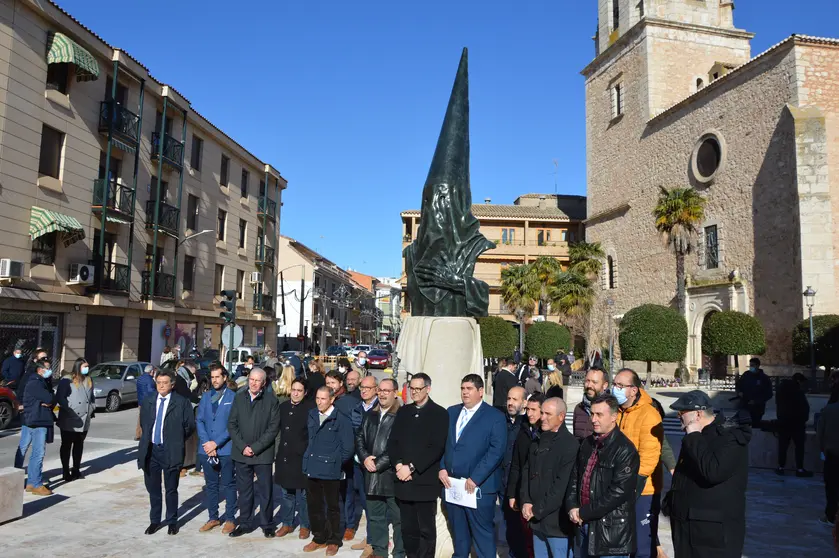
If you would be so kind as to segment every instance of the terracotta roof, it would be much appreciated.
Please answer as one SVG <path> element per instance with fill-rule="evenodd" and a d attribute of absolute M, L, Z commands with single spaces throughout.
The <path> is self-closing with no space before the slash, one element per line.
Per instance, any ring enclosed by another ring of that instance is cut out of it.
<path fill-rule="evenodd" d="M 556 207 L 541 208 L 515 205 L 511 204 L 472 204 L 472 212 L 475 217 L 479 219 L 483 218 L 536 219 L 570 221 L 569 217 L 562 211 Z M 408 210 L 401 213 L 402 216 L 420 216 L 420 210 Z"/>
<path fill-rule="evenodd" d="M 373 283 L 377 278 L 352 270 L 348 270 L 348 272 L 355 282 L 367 290 L 371 292 L 373 291 Z"/>

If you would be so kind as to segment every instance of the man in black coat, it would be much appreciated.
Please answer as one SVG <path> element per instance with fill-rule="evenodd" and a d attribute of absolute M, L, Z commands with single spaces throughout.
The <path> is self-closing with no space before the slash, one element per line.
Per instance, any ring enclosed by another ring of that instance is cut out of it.
<path fill-rule="evenodd" d="M 25 363 L 23 359 L 22 350 L 20 347 L 15 347 L 12 354 L 7 357 L 3 362 L 0 368 L 0 378 L 4 383 L 5 387 L 14 390 L 24 373 L 25 367 Z"/>
<path fill-rule="evenodd" d="M 629 556 L 636 551 L 635 514 L 636 492 L 640 462 L 638 453 L 633 443 L 617 428 L 618 402 L 612 394 L 601 394 L 591 404 L 591 415 L 594 433 L 583 441 L 575 463 L 566 497 L 566 507 L 569 518 L 581 529 L 581 552 L 575 552 L 575 556 L 593 557 L 606 556 Z"/>
<path fill-rule="evenodd" d="M 387 451 L 394 466 L 397 478 L 394 489 L 401 516 L 403 545 L 408 558 L 434 558 L 436 549 L 436 522 L 437 500 L 440 496 L 442 487 L 438 477 L 440 461 L 445 451 L 449 424 L 448 411 L 430 399 L 431 378 L 423 372 L 412 376 L 409 387 L 413 403 L 403 407 L 398 411 L 389 440 Z"/>
<path fill-rule="evenodd" d="M 307 389 L 306 380 L 297 377 L 292 383 L 290 399 L 280 404 L 279 415 L 280 447 L 276 454 L 274 480 L 282 489 L 281 496 L 281 505 L 279 515 L 281 525 L 276 533 L 276 537 L 283 537 L 294 531 L 295 527 L 300 526 L 299 539 L 307 539 L 310 534 L 310 526 L 308 517 L 306 488 L 307 479 L 302 470 L 303 457 L 308 443 L 308 430 L 307 423 L 309 411 L 315 408 L 314 401 L 307 397 Z"/>
<path fill-rule="evenodd" d="M 162 503 L 161 486 L 161 473 L 166 492 L 166 523 L 171 536 L 177 534 L 179 529 L 177 523 L 179 471 L 184 462 L 185 448 L 185 441 L 195 431 L 195 420 L 192 407 L 188 400 L 173 392 L 175 382 L 174 373 L 167 370 L 161 370 L 156 377 L 157 396 L 145 398 L 140 412 L 141 436 L 138 446 L 138 468 L 143 469 L 145 484 L 150 500 L 150 524 L 145 533 L 149 535 L 154 534 L 161 526 Z"/>
<path fill-rule="evenodd" d="M 524 556 L 527 548 L 524 531 L 519 511 L 509 505 L 508 492 L 508 482 L 510 475 L 513 457 L 514 446 L 519 434 L 526 422 L 526 417 L 521 413 L 525 403 L 525 388 L 516 385 L 508 391 L 505 411 L 507 430 L 507 443 L 504 460 L 502 462 L 502 490 L 499 494 L 504 525 L 505 537 L 512 555 L 516 557 Z"/>
<path fill-rule="evenodd" d="M 248 389 L 239 392 L 234 400 L 229 418 L 228 427 L 232 443 L 231 457 L 235 464 L 239 512 L 239 524 L 228 536 L 236 538 L 251 532 L 255 529 L 251 524 L 255 504 L 259 505 L 259 521 L 265 538 L 272 538 L 276 535 L 272 525 L 273 515 L 272 499 L 273 491 L 272 466 L 273 465 L 275 441 L 280 427 L 279 402 L 273 394 L 266 392 L 267 374 L 260 368 L 252 368 L 248 376 Z"/>
<path fill-rule="evenodd" d="M 498 371 L 493 380 L 493 406 L 506 414 L 507 394 L 512 387 L 521 385 L 518 380 L 515 374 L 515 364 L 509 359 L 506 366 Z"/>
<path fill-rule="evenodd" d="M 522 424 L 514 441 L 507 482 L 507 506 L 518 514 L 522 525 L 524 544 L 526 552 L 521 552 L 521 556 L 533 556 L 533 533 L 527 521 L 520 515 L 521 507 L 520 497 L 522 482 L 522 477 L 532 442 L 537 441 L 541 430 L 541 406 L 545 399 L 544 394 L 537 393 L 532 395 L 527 402 L 526 421 Z M 512 553 L 517 557 L 522 549 L 514 550 L 511 545 Z"/>
<path fill-rule="evenodd" d="M 782 381 L 777 390 L 776 397 L 778 428 L 778 467 L 776 471 L 777 475 L 784 475 L 784 471 L 789 445 L 792 440 L 795 447 L 796 477 L 812 477 L 813 473 L 804 469 L 804 460 L 806 436 L 806 425 L 809 419 L 810 409 L 806 394 L 808 380 L 802 373 L 796 373 L 792 378 Z"/>
<path fill-rule="evenodd" d="M 543 403 L 541 409 L 541 434 L 539 440 L 531 444 L 523 475 L 521 490 L 522 516 L 529 522 L 534 534 L 534 549 L 537 555 L 568 556 L 574 538 L 574 527 L 564 506 L 564 499 L 574 466 L 579 447 L 576 439 L 567 429 L 565 422 L 567 407 L 562 399 L 550 398 Z"/>
<path fill-rule="evenodd" d="M 679 413 L 685 434 L 670 491 L 664 502 L 669 507 L 675 558 L 738 558 L 742 555 L 745 533 L 745 497 L 748 473 L 748 446 L 751 435 L 751 427 L 738 421 L 726 422 L 721 414 L 715 415 L 709 398 L 703 391 L 695 390 L 685 394 L 669 407 Z"/>

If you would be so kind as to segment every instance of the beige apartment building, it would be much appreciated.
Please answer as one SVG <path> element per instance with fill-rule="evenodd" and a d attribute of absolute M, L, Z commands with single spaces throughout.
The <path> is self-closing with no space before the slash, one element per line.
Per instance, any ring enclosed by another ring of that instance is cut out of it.
<path fill-rule="evenodd" d="M 164 345 L 178 346 L 185 353 L 192 347 L 216 347 L 220 344 L 219 292 L 224 288 L 237 290 L 237 312 L 246 345 L 276 345 L 274 306 L 281 196 L 288 183 L 274 167 L 262 161 L 199 114 L 182 93 L 152 77 L 147 68 L 129 54 L 110 45 L 51 1 L 0 0 L 0 232 L 0 349 L 5 356 L 19 343 L 28 352 L 40 344 L 59 360 L 57 367 L 68 369 L 79 356 L 94 363 L 119 359 L 157 362 Z"/>
<path fill-rule="evenodd" d="M 474 270 L 474 277 L 488 283 L 490 288 L 489 315 L 498 316 L 517 323 L 516 318 L 505 307 L 500 297 L 501 272 L 504 267 L 529 263 L 541 256 L 551 256 L 566 264 L 569 256 L 568 247 L 571 242 L 583 240 L 586 205 L 586 198 L 582 196 L 547 194 L 527 194 L 518 197 L 513 204 L 493 204 L 489 198 L 482 204 L 472 204 L 472 213 L 479 220 L 481 233 L 489 240 L 496 243 L 496 247 L 480 255 Z M 401 212 L 403 241 L 403 250 L 416 238 L 420 220 L 420 210 L 410 210 Z M 400 282 L 403 294 L 402 315 L 410 315 L 410 301 L 407 294 L 407 278 L 405 274 L 405 262 L 403 257 L 403 272 Z M 548 316 L 551 321 L 558 321 L 558 316 Z"/>

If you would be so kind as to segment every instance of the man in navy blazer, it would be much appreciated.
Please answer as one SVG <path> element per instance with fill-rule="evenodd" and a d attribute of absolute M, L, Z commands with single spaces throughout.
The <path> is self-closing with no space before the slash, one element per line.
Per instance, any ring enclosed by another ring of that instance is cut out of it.
<path fill-rule="evenodd" d="M 502 488 L 502 476 L 501 465 L 505 455 L 507 432 L 504 415 L 498 410 L 483 402 L 484 388 L 483 380 L 479 375 L 469 374 L 461 380 L 461 398 L 464 404 L 448 407 L 449 429 L 445 452 L 440 466 L 439 479 L 446 488 L 451 488 L 450 478 L 466 479 L 466 489 L 470 494 L 478 490 L 477 508 L 473 509 L 446 502 L 449 518 L 453 527 L 454 549 L 453 558 L 468 558 L 473 543 L 479 558 L 494 558 L 497 552 L 494 531 L 495 503 Z"/>

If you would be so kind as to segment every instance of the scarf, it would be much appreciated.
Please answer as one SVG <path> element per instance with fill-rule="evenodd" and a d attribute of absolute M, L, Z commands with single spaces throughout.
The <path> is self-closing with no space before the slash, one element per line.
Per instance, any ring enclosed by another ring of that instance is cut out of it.
<path fill-rule="evenodd" d="M 211 403 L 213 404 L 217 404 L 223 396 L 226 391 L 226 386 L 220 390 L 216 390 L 211 397 Z"/>
<path fill-rule="evenodd" d="M 188 385 L 191 381 L 190 374 L 186 367 L 182 366 L 177 370 L 177 374 L 183 378 L 187 383 Z"/>

